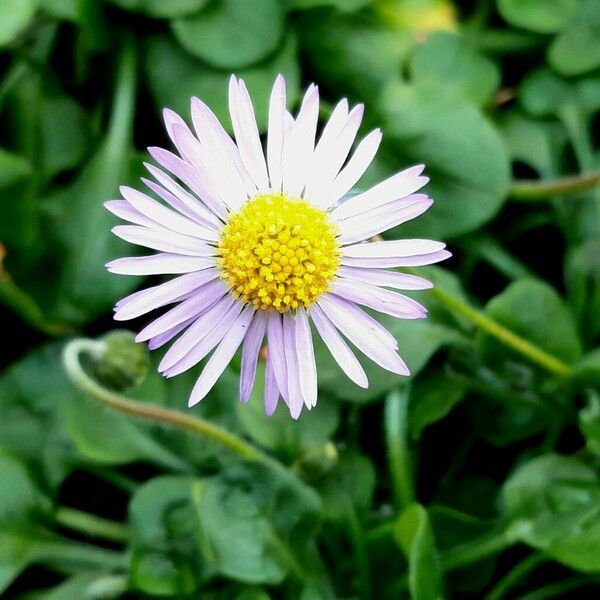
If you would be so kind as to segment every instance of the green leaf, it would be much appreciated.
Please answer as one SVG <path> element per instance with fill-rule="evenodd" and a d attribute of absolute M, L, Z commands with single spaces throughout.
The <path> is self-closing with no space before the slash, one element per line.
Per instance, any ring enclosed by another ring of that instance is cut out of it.
<path fill-rule="evenodd" d="M 388 162 L 397 171 L 399 166 L 426 163 L 426 174 L 432 179 L 424 191 L 437 202 L 427 213 L 415 221 L 404 224 L 389 234 L 404 237 L 431 237 L 445 240 L 475 230 L 495 216 L 505 200 L 509 183 L 509 161 L 505 145 L 497 132 L 473 105 L 458 98 L 445 98 L 428 90 L 422 86 L 396 84 L 389 87 L 384 94 L 381 103 L 388 142 L 385 151 Z"/>
<path fill-rule="evenodd" d="M 401 62 L 412 46 L 412 41 L 409 33 L 402 34 L 382 26 L 370 19 L 359 15 L 308 13 L 300 22 L 301 29 L 299 38 L 305 53 L 319 79 L 327 82 L 327 87 L 335 91 L 336 98 L 346 94 L 356 98 L 374 100 L 377 94 L 390 80 L 394 80 L 400 73 Z"/>
<path fill-rule="evenodd" d="M 236 412 L 243 432 L 262 447 L 277 452 L 284 453 L 289 456 L 296 456 L 300 449 L 327 441 L 335 431 L 339 422 L 339 411 L 337 405 L 327 397 L 321 397 L 318 402 L 319 410 L 308 412 L 297 422 L 293 422 L 290 418 L 287 407 L 281 406 L 271 418 L 266 418 L 263 406 L 264 374 L 265 368 L 264 362 L 260 361 L 257 367 L 256 381 L 248 404 L 236 403 Z"/>
<path fill-rule="evenodd" d="M 587 447 L 589 451 L 600 456 L 600 398 L 596 392 L 589 394 L 587 405 L 579 413 L 579 423 L 581 431 L 585 438 Z M 600 351 L 596 351 L 597 363 L 596 361 L 598 371 L 600 372 Z"/>
<path fill-rule="evenodd" d="M 563 75 L 568 76 L 580 75 L 587 72 L 592 71 L 600 67 L 600 5 L 594 0 L 579 0 L 577 13 L 567 28 L 555 38 L 548 50 L 548 61 L 555 70 Z"/>
<path fill-rule="evenodd" d="M 0 3 L 0 47 L 5 46 L 21 33 L 27 26 L 32 18 L 36 10 L 37 4 L 35 0 L 11 0 Z"/>
<path fill-rule="evenodd" d="M 376 472 L 372 463 L 366 456 L 354 451 L 346 451 L 341 454 L 335 467 L 323 478 L 315 483 L 321 495 L 323 502 L 324 513 L 327 519 L 342 523 L 347 522 L 349 508 L 353 507 L 358 513 L 365 513 L 372 505 L 375 486 Z"/>
<path fill-rule="evenodd" d="M 440 564 L 435 545 L 428 514 L 425 508 L 417 503 L 406 508 L 398 518 L 394 526 L 394 537 L 406 555 L 409 565 L 409 589 L 412 600 L 440 600 L 443 596 L 443 587 Z"/>
<path fill-rule="evenodd" d="M 14 455 L 0 448 L 0 487 L 0 526 L 12 528 L 27 522 L 38 512 L 42 510 L 44 504 L 42 496 L 23 462 Z"/>
<path fill-rule="evenodd" d="M 527 113 L 535 117 L 558 116 L 565 106 L 573 101 L 574 95 L 573 91 L 567 82 L 547 68 L 540 68 L 529 73 L 524 79 L 519 88 L 518 96 L 521 104 Z"/>
<path fill-rule="evenodd" d="M 498 9 L 503 18 L 512 25 L 540 33 L 552 33 L 560 31 L 566 26 L 577 8 L 577 0 L 545 0 L 541 2 L 537 0 L 497 0 Z"/>
<path fill-rule="evenodd" d="M 150 17 L 159 18 L 175 18 L 185 16 L 197 12 L 206 6 L 210 0 L 107 0 L 125 10 L 143 14 Z"/>
<path fill-rule="evenodd" d="M 223 69 L 239 69 L 257 63 L 274 51 L 280 44 L 284 29 L 284 13 L 281 3 L 277 0 L 255 0 L 250 3 L 245 0 L 219 0 L 212 3 L 204 10 L 192 16 L 173 21 L 172 26 L 173 32 L 180 43 L 188 52 L 214 66 Z"/>
<path fill-rule="evenodd" d="M 18 182 L 22 180 L 30 174 L 32 170 L 31 166 L 28 161 L 24 158 L 0 148 L 0 189 L 1 189 Z"/>
<path fill-rule="evenodd" d="M 413 384 L 410 397 L 411 401 L 409 407 L 409 423 L 412 436 L 418 437 L 427 426 L 444 418 L 464 397 L 467 387 L 461 382 L 452 379 L 443 374 L 434 372 L 420 378 Z"/>
<path fill-rule="evenodd" d="M 187 477 L 163 475 L 152 479 L 138 488 L 130 503 L 129 512 L 132 529 L 131 582 L 133 588 L 149 594 L 172 595 L 192 592 L 197 585 L 195 579 L 200 570 L 200 555 L 194 532 L 194 518 L 191 503 L 192 479 Z"/>
<path fill-rule="evenodd" d="M 518 335 L 531 342 L 556 357 L 570 364 L 575 362 L 580 357 L 582 349 L 573 317 L 568 307 L 552 287 L 545 283 L 534 280 L 520 280 L 511 284 L 500 294 L 494 298 L 486 305 L 485 314 Z M 505 358 L 511 355 L 509 350 L 487 334 L 480 332 L 478 336 L 479 349 L 487 360 L 497 361 L 499 357 Z"/>
<path fill-rule="evenodd" d="M 227 130 L 231 131 L 227 100 L 229 80 L 229 73 L 210 69 L 203 63 L 183 51 L 167 37 L 153 37 L 148 40 L 145 66 L 150 88 L 158 108 L 169 107 L 184 116 L 190 115 L 190 97 L 198 96 L 211 108 Z M 259 129 L 264 132 L 267 121 L 268 101 L 274 81 L 278 73 L 282 73 L 286 78 L 289 106 L 293 105 L 298 95 L 299 75 L 295 38 L 289 36 L 279 53 L 261 65 L 235 72 L 246 82 L 255 108 Z"/>
<path fill-rule="evenodd" d="M 437 32 L 427 38 L 425 42 L 417 45 L 415 52 L 410 63 L 410 73 L 413 82 L 438 93 L 442 91 L 452 94 L 457 94 L 479 105 L 485 104 L 490 98 L 498 86 L 500 79 L 500 73 L 495 64 L 481 54 L 460 36 L 444 32 Z"/>
<path fill-rule="evenodd" d="M 514 529 L 524 542 L 543 551 L 556 560 L 572 568 L 586 572 L 600 572 L 600 488 L 595 470 L 574 458 L 551 454 L 547 454 L 538 457 L 521 466 L 511 475 L 502 488 L 502 501 L 507 517 L 520 524 Z"/>
<path fill-rule="evenodd" d="M 371 3 L 371 0 L 287 0 L 290 9 L 303 10 L 327 6 L 334 7 L 339 10 L 345 12 L 351 12 L 356 11 L 366 6 Z"/>

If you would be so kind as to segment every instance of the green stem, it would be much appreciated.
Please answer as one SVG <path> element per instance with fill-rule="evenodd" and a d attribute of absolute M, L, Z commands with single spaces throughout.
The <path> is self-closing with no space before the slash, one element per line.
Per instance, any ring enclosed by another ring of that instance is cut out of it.
<path fill-rule="evenodd" d="M 432 288 L 430 293 L 449 309 L 461 315 L 506 346 L 537 364 L 546 370 L 558 376 L 568 378 L 572 376 L 573 371 L 570 366 L 504 327 L 483 313 L 471 307 L 455 296 L 440 288 Z"/>
<path fill-rule="evenodd" d="M 352 541 L 357 572 L 360 589 L 360 597 L 366 600 L 371 597 L 371 582 L 369 561 L 369 557 L 366 546 L 364 533 L 354 507 L 348 498 L 347 517 L 348 531 Z"/>
<path fill-rule="evenodd" d="M 587 585 L 593 585 L 593 582 L 589 578 L 583 577 L 575 577 L 550 584 L 525 595 L 519 597 L 517 600 L 544 600 L 558 596 L 562 596 L 568 592 Z"/>
<path fill-rule="evenodd" d="M 532 571 L 549 559 L 540 553 L 534 553 L 519 563 L 504 576 L 485 597 L 484 600 L 500 600 L 517 584 Z"/>
<path fill-rule="evenodd" d="M 412 480 L 412 472 L 409 452 L 407 444 L 409 389 L 406 385 L 401 390 L 392 392 L 386 397 L 384 415 L 384 424 L 388 458 L 391 478 L 396 506 L 399 511 L 405 508 L 413 502 L 415 497 Z"/>
<path fill-rule="evenodd" d="M 515 200 L 523 201 L 527 202 L 550 199 L 560 195 L 573 194 L 577 194 L 595 188 L 600 182 L 600 173 L 592 172 L 579 174 L 550 181 L 515 181 L 512 185 L 509 191 L 509 197 Z"/>
<path fill-rule="evenodd" d="M 82 569 L 110 570 L 126 568 L 126 557 L 122 553 L 93 546 L 69 541 L 70 542 L 44 542 L 40 548 L 33 550 L 35 562 L 46 564 L 62 572 L 64 565 L 68 565 L 66 572 L 76 572 Z"/>
<path fill-rule="evenodd" d="M 86 339 L 76 339 L 67 344 L 64 351 L 63 358 L 65 368 L 70 378 L 77 387 L 115 410 L 163 425 L 170 425 L 180 429 L 185 430 L 209 439 L 248 459 L 257 460 L 268 463 L 271 459 L 240 438 L 222 428 L 203 419 L 147 403 L 132 401 L 118 393 L 107 390 L 91 379 L 81 366 L 79 359 L 80 353 L 86 352 L 96 355 L 104 351 L 104 343 Z"/>
<path fill-rule="evenodd" d="M 455 570 L 494 555 L 515 544 L 519 540 L 516 534 L 518 527 L 509 527 L 495 531 L 476 539 L 453 548 L 442 555 L 441 561 L 444 572 Z"/>
<path fill-rule="evenodd" d="M 54 517 L 57 523 L 64 527 L 84 534 L 89 536 L 106 540 L 111 542 L 122 543 L 127 543 L 129 539 L 129 528 L 124 524 L 99 517 L 98 516 L 67 507 L 58 507 L 54 514 Z"/>

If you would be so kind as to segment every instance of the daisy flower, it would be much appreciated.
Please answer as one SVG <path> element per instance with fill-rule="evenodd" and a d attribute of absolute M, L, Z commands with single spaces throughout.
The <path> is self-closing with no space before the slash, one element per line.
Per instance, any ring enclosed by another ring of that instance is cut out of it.
<path fill-rule="evenodd" d="M 317 369 L 313 347 L 313 334 L 319 335 L 345 374 L 359 386 L 368 387 L 367 376 L 347 341 L 380 366 L 401 376 L 410 372 L 397 352 L 397 339 L 359 305 L 403 319 L 424 319 L 427 310 L 414 300 L 394 290 L 418 290 L 432 287 L 426 279 L 392 269 L 436 263 L 450 256 L 443 243 L 424 239 L 370 241 L 375 236 L 421 214 L 431 206 L 433 200 L 416 192 L 428 182 L 421 165 L 406 169 L 361 193 L 346 198 L 376 155 L 382 136 L 379 128 L 366 135 L 351 153 L 364 111 L 361 104 L 350 110 L 346 99 L 338 103 L 316 141 L 319 110 L 318 87 L 309 86 L 295 119 L 287 110 L 285 80 L 279 75 L 270 95 L 265 153 L 262 146 L 251 100 L 244 82 L 232 76 L 229 88 L 229 107 L 235 140 L 230 137 L 207 105 L 197 98 L 191 99 L 192 130 L 173 110 L 164 110 L 165 127 L 178 153 L 155 147 L 148 150 L 158 165 L 145 164 L 153 179 L 141 179 L 156 198 L 129 187 L 121 187 L 122 199 L 106 202 L 107 209 L 130 224 L 115 226 L 112 233 L 129 242 L 158 252 L 152 255 L 121 258 L 107 264 L 109 272 L 127 275 L 175 275 L 170 281 L 133 293 L 117 303 L 114 318 L 120 321 L 133 319 L 160 308 L 171 307 L 145 327 L 135 338 L 155 349 L 175 339 L 160 363 L 159 371 L 168 378 L 180 374 L 209 357 L 190 395 L 189 406 L 195 405 L 208 393 L 241 345 L 240 401 L 247 402 L 252 391 L 260 348 L 266 340 L 267 350 L 264 392 L 265 413 L 272 415 L 281 395 L 294 419 L 317 404 Z"/>

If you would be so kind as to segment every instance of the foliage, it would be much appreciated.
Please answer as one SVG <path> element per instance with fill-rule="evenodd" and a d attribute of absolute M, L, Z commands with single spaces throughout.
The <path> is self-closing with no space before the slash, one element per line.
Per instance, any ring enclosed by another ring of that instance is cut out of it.
<path fill-rule="evenodd" d="M 600 581 L 600 312 L 600 213 L 598 131 L 600 107 L 600 3 L 593 0 L 94 0 L 0 0 L 0 374 L 0 595 L 13 598 L 61 600 L 116 597 L 237 599 L 438 598 L 590 597 Z M 392 237 L 434 237 L 447 241 L 455 256 L 446 266 L 419 269 L 437 288 L 414 295 L 430 309 L 427 321 L 405 322 L 383 317 L 413 374 L 406 381 L 364 360 L 371 385 L 366 391 L 346 380 L 323 344 L 315 343 L 320 385 L 318 407 L 294 423 L 282 408 L 269 420 L 262 410 L 263 362 L 248 406 L 237 403 L 239 360 L 229 367 L 207 399 L 190 413 L 185 404 L 196 373 L 164 382 L 155 371 L 156 360 L 114 327 L 109 314 L 116 300 L 140 284 L 139 279 L 107 275 L 103 264 L 132 250 L 109 233 L 114 219 L 101 205 L 142 174 L 145 146 L 167 144 L 160 113 L 165 105 L 188 117 L 190 96 L 201 96 L 230 130 L 225 96 L 231 71 L 245 78 L 255 102 L 260 130 L 265 132 L 267 99 L 276 73 L 286 75 L 290 100 L 297 107 L 301 89 L 313 80 L 319 85 L 325 117 L 341 96 L 366 105 L 366 131 L 379 125 L 385 134 L 381 153 L 359 188 L 413 163 L 426 163 L 434 206 L 428 215 L 387 234 Z M 140 420 L 101 404 L 101 394 L 124 394 L 145 411 L 199 417 L 231 434 L 246 454 L 156 418 Z M 110 349 L 108 360 L 86 355 L 81 366 L 102 392 L 76 389 L 60 358 L 72 336 L 95 335 Z"/>

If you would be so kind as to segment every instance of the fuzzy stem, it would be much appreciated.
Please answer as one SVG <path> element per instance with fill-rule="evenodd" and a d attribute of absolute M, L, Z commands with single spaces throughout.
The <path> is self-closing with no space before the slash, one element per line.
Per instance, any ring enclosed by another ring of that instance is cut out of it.
<path fill-rule="evenodd" d="M 88 536 L 103 539 L 111 542 L 122 543 L 127 543 L 129 539 L 129 528 L 124 524 L 99 517 L 98 516 L 67 507 L 58 507 L 54 514 L 55 521 L 60 525 L 64 527 L 84 534 Z"/>
<path fill-rule="evenodd" d="M 549 181 L 514 181 L 509 191 L 509 195 L 512 199 L 526 202 L 550 199 L 560 195 L 573 194 L 577 194 L 595 188 L 600 182 L 600 173 L 591 172 Z"/>

